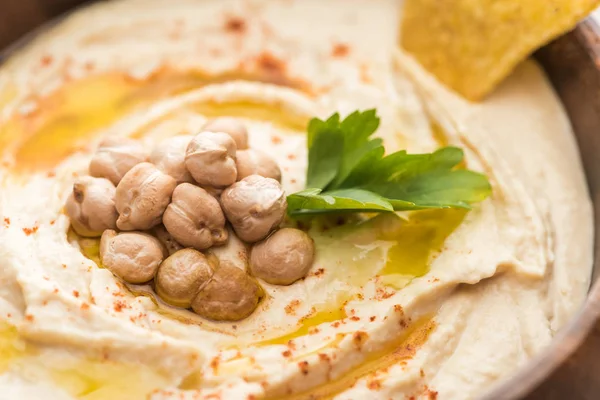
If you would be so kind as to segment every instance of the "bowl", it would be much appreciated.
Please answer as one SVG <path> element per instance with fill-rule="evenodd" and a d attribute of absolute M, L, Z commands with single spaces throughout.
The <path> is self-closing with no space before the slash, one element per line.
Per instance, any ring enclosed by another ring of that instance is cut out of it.
<path fill-rule="evenodd" d="M 537 51 L 534 56 L 546 72 L 564 106 L 570 120 L 578 145 L 586 176 L 591 198 L 593 203 L 595 235 L 594 242 L 594 262 L 590 290 L 584 305 L 558 333 L 548 347 L 511 376 L 498 382 L 482 399 L 516 399 L 521 398 L 531 391 L 555 370 L 582 344 L 600 316 L 600 236 L 600 227 L 600 27 L 589 17 L 572 31 L 560 37 Z M 585 367 L 592 368 L 592 359 L 584 354 L 579 354 L 576 362 L 564 364 L 544 386 L 539 388 L 532 397 L 538 399 L 556 398 L 561 399 L 571 395 L 577 398 L 598 398 L 600 391 L 600 382 L 596 379 L 587 379 L 582 387 L 576 389 L 572 379 L 574 375 L 586 373 Z M 590 337 L 582 351 L 589 352 L 600 347 L 600 342 L 593 343 L 594 337 Z M 559 378 L 562 374 L 570 379 L 562 384 L 563 393 L 559 393 L 561 386 Z M 558 383 L 551 385 L 551 381 Z"/>
<path fill-rule="evenodd" d="M 600 232 L 600 27 L 590 18 L 579 24 L 574 30 L 558 38 L 537 51 L 534 56 L 546 72 L 566 110 L 579 146 L 595 214 L 594 229 Z M 596 235 L 594 241 L 594 262 L 591 288 L 583 306 L 557 334 L 549 346 L 512 375 L 500 380 L 482 396 L 481 400 L 529 398 L 533 399 L 564 398 L 568 395 L 583 398 L 597 397 L 600 392 L 600 382 L 596 379 L 586 379 L 579 393 L 575 393 L 569 373 L 581 374 L 584 366 L 576 368 L 565 362 L 584 342 L 600 315 L 600 236 Z M 3 9 L 7 12 L 3 18 L 12 15 L 18 17 L 0 22 L 3 28 L 0 32 L 0 45 L 22 34 L 24 30 L 41 25 L 0 52 L 0 63 L 35 37 L 60 21 L 64 16 L 56 16 L 78 7 L 82 0 L 63 0 L 51 2 L 28 0 Z M 592 357 L 587 349 L 593 346 L 591 338 L 578 357 L 591 368 Z M 563 383 L 562 394 L 559 376 L 569 376 L 568 380 Z M 600 350 L 600 334 L 595 349 Z M 554 372 L 553 378 L 539 385 Z M 527 397 L 538 386 L 535 392 Z"/>

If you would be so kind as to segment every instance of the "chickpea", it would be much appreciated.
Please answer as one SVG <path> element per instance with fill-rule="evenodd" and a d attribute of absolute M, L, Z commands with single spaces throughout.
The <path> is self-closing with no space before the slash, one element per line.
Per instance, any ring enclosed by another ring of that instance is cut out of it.
<path fill-rule="evenodd" d="M 284 228 L 277 231 L 266 239 L 254 245 L 251 251 L 250 262 L 250 270 L 252 275 L 269 283 L 279 285 L 289 285 L 298 280 L 305 277 L 313 263 L 315 250 L 313 240 L 304 232 L 300 230 L 291 228 Z"/>
<path fill-rule="evenodd" d="M 176 186 L 175 179 L 157 169 L 152 163 L 140 163 L 126 173 L 116 189 L 116 208 L 120 215 L 117 221 L 117 227 L 122 230 L 148 230 L 160 223 L 164 212 L 170 202 L 172 193 Z"/>
<path fill-rule="evenodd" d="M 232 185 L 223 192 L 220 199 L 223 210 L 239 238 L 250 243 L 256 242 L 263 239 L 281 223 L 285 215 L 287 206 L 285 194 L 281 186 L 276 180 L 255 175 L 251 175 Z"/>
<path fill-rule="evenodd" d="M 212 196 L 216 199 L 218 200 L 220 197 L 220 196 L 224 189 L 222 188 L 216 188 L 208 186 L 204 186 L 203 189 L 205 190 Z"/>
<path fill-rule="evenodd" d="M 158 239 L 165 248 L 170 256 L 171 255 L 178 251 L 183 249 L 184 247 L 173 238 L 171 234 L 167 231 L 163 224 L 160 224 L 151 229 L 150 233 Z"/>
<path fill-rule="evenodd" d="M 65 210 L 71 221 L 72 226 L 76 233 L 82 236 L 89 237 L 96 237 L 101 235 L 104 230 L 109 229 L 115 229 L 118 216 L 115 206 L 115 187 L 109 180 L 102 178 L 96 178 L 87 176 L 79 178 L 74 182 L 73 189 L 66 202 Z"/>
<path fill-rule="evenodd" d="M 171 137 L 161 141 L 154 149 L 150 156 L 150 161 L 160 170 L 176 179 L 178 183 L 189 182 L 193 182 L 193 178 L 185 166 L 185 159 L 187 146 L 193 138 L 192 134 L 191 135 L 179 136 Z"/>
<path fill-rule="evenodd" d="M 202 128 L 202 131 L 217 132 L 222 132 L 231 136 L 234 140 L 238 150 L 248 149 L 248 133 L 244 124 L 236 118 L 230 117 L 220 117 L 208 121 Z"/>
<path fill-rule="evenodd" d="M 213 269 L 205 256 L 200 252 L 193 249 L 183 249 L 173 254 L 163 261 L 158 270 L 155 281 L 156 292 L 165 302 L 178 307 L 189 308 L 192 301 L 196 296 L 208 283 L 213 275 Z"/>
<path fill-rule="evenodd" d="M 216 269 L 212 278 L 193 300 L 191 305 L 194 312 L 206 318 L 219 321 L 236 321 L 247 317 L 255 310 L 263 293 L 261 288 L 255 280 L 249 276 L 243 271 L 233 266 L 227 265 L 221 265 Z"/>
<path fill-rule="evenodd" d="M 148 160 L 148 152 L 140 142 L 127 138 L 113 137 L 115 138 L 108 138 L 101 142 L 97 150 L 90 163 L 89 172 L 91 176 L 97 177 L 108 178 L 116 187 L 127 172 L 136 165 Z"/>
<path fill-rule="evenodd" d="M 168 206 L 163 216 L 163 224 L 174 239 L 186 247 L 192 247 L 198 250 L 206 249 L 214 245 L 224 244 L 227 239 L 227 232 L 225 228 L 225 218 L 217 200 L 202 188 L 188 183 L 182 183 L 173 191 L 172 202 Z"/>
<path fill-rule="evenodd" d="M 235 183 L 237 176 L 237 171 L 235 163 L 236 151 L 236 146 L 234 140 L 227 134 L 220 132 L 215 133 L 211 132 L 201 132 L 188 145 L 185 159 L 186 167 L 196 182 L 203 186 L 220 187 L 225 187 Z"/>
<path fill-rule="evenodd" d="M 265 177 L 274 179 L 279 182 L 281 182 L 281 170 L 275 161 L 265 153 L 254 149 L 249 149 L 236 152 L 237 181 L 251 175 L 259 175 Z"/>
<path fill-rule="evenodd" d="M 136 284 L 144 283 L 152 280 L 159 266 L 166 255 L 166 251 L 158 240 L 152 236 L 141 232 L 127 232 L 118 234 L 113 230 L 106 230 L 102 235 L 100 245 L 100 259 L 102 264 L 114 274 L 129 283 Z"/>
<path fill-rule="evenodd" d="M 241 241 L 229 227 L 228 232 L 228 238 L 225 244 L 208 249 L 207 256 L 214 256 L 217 260 L 219 265 L 229 265 L 234 266 L 243 271 L 247 271 L 248 259 L 248 250 L 246 244 Z"/>

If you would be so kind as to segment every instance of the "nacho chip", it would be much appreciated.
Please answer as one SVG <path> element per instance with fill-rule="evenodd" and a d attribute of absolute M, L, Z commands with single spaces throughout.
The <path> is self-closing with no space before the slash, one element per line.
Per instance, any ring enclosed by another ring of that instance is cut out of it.
<path fill-rule="evenodd" d="M 442 82 L 470 100 L 479 100 L 493 90 L 495 86 L 513 70 L 515 66 L 534 50 L 572 28 L 599 4 L 600 0 L 405 0 L 401 33 L 401 45 Z"/>

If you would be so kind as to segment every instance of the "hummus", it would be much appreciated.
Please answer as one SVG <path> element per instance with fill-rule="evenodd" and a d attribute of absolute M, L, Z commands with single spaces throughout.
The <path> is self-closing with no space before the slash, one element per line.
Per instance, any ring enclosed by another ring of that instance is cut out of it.
<path fill-rule="evenodd" d="M 85 399 L 271 399 L 334 398 L 339 399 L 474 398 L 496 381 L 512 373 L 546 345 L 584 301 L 592 263 L 592 221 L 590 201 L 568 119 L 548 81 L 534 61 L 524 62 L 495 94 L 481 104 L 468 103 L 444 89 L 397 46 L 401 5 L 394 1 L 289 1 L 195 1 L 125 0 L 97 4 L 78 11 L 13 55 L 0 69 L 0 381 L 4 398 Z M 193 134 L 211 117 L 225 115 L 241 118 L 249 129 L 250 146 L 272 155 L 281 167 L 283 188 L 289 193 L 303 189 L 306 164 L 306 123 L 311 117 L 376 108 L 382 123 L 376 134 L 383 138 L 387 151 L 430 152 L 447 143 L 465 148 L 467 168 L 484 172 L 493 184 L 493 196 L 469 211 L 440 210 L 376 216 L 360 226 L 348 219 L 310 230 L 316 246 L 316 259 L 306 279 L 286 287 L 262 283 L 266 296 L 252 316 L 235 323 L 213 323 L 185 310 L 165 306 L 144 287 L 128 287 L 97 263 L 98 240 L 79 238 L 71 231 L 62 207 L 76 177 L 84 175 L 97 144 L 108 136 L 135 136 L 150 146 L 172 135 Z"/>

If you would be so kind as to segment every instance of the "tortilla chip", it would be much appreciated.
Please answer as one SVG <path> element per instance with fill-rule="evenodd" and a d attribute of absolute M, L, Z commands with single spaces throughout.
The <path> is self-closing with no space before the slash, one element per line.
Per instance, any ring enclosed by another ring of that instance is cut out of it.
<path fill-rule="evenodd" d="M 600 0 L 405 0 L 401 33 L 401 45 L 442 82 L 470 100 L 481 100 L 530 53 L 561 34 L 571 29 L 599 4 Z"/>

